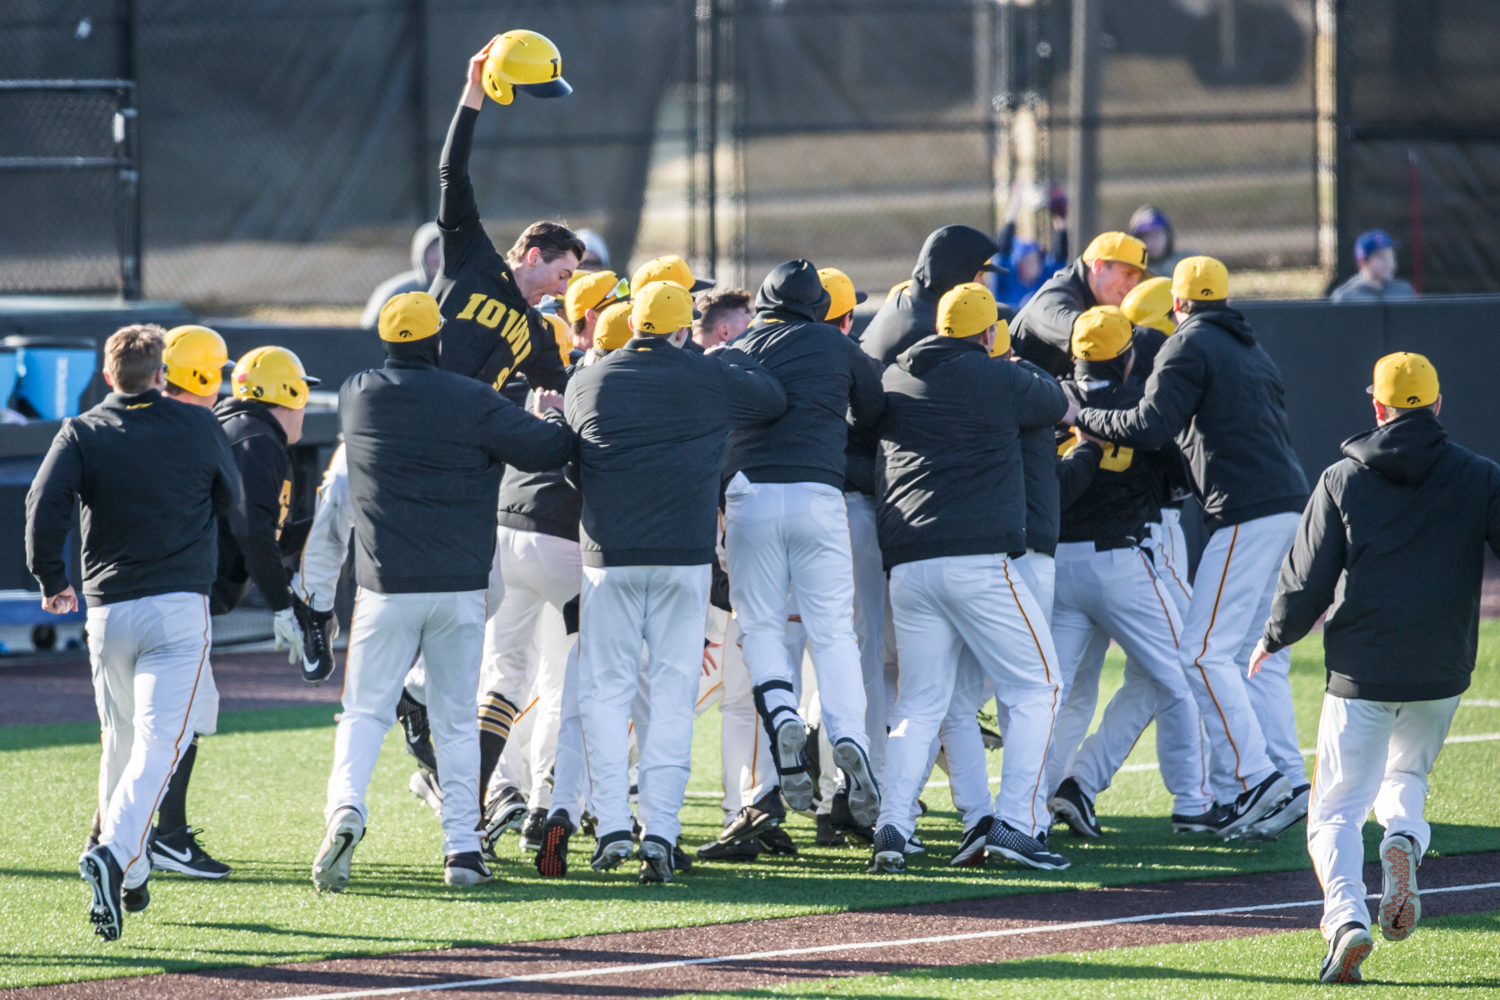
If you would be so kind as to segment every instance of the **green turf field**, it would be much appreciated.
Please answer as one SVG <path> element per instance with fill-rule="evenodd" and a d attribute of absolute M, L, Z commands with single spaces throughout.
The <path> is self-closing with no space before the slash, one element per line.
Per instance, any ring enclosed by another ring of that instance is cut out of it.
<path fill-rule="evenodd" d="M 1208 837 L 1174 837 L 1165 821 L 1171 803 L 1153 770 L 1130 771 L 1098 802 L 1107 837 L 1082 845 L 1060 831 L 1053 843 L 1075 863 L 1065 872 L 1039 873 L 1013 867 L 953 870 L 945 864 L 957 840 L 957 822 L 945 789 L 928 789 L 929 814 L 918 827 L 930 850 L 904 877 L 868 878 L 864 850 L 806 848 L 800 856 L 741 866 L 702 866 L 668 886 L 640 886 L 624 869 L 598 876 L 587 869 L 587 838 L 575 840 L 574 871 L 565 881 L 542 880 L 509 837 L 496 882 L 464 891 L 441 884 L 438 823 L 405 789 L 410 763 L 393 733 L 371 785 L 371 827 L 356 857 L 353 884 L 342 896 L 319 896 L 309 885 L 310 862 L 321 838 L 323 793 L 332 750 L 332 709 L 229 714 L 200 751 L 188 812 L 210 850 L 237 869 L 224 883 L 202 883 L 165 873 L 154 879 L 149 913 L 128 918 L 122 940 L 108 945 L 94 938 L 86 918 L 88 892 L 77 876 L 76 859 L 91 816 L 97 769 L 97 726 L 77 724 L 0 729 L 0 779 L 9 793 L 6 835 L 0 839 L 0 987 L 235 964 L 259 964 L 480 942 L 517 941 L 1070 888 L 1308 867 L 1300 829 L 1270 845 L 1227 845 Z M 1450 745 L 1439 760 L 1430 807 L 1434 854 L 1500 849 L 1495 803 L 1500 800 L 1500 740 Z M 1500 733 L 1500 623 L 1486 623 L 1470 706 L 1458 712 L 1454 734 Z M 1313 746 L 1322 680 L 1320 638 L 1296 649 L 1293 679 L 1303 746 Z M 698 724 L 692 791 L 706 794 L 718 789 L 718 715 L 710 713 Z M 684 817 L 688 845 L 711 839 L 720 821 L 715 798 L 691 796 Z M 1119 685 L 1121 659 L 1112 652 L 1100 704 Z M 795 816 L 788 827 L 798 842 L 812 842 L 812 822 Z M 1154 761 L 1153 739 L 1144 738 L 1129 763 Z M 1366 837 L 1373 857 L 1374 827 Z"/>
<path fill-rule="evenodd" d="M 719 994 L 723 998 L 826 996 L 857 1000 L 965 1000 L 988 997 L 1040 1000 L 1088 996 L 1118 1000 L 1172 997 L 1176 1000 L 1299 1000 L 1340 995 L 1341 988 L 1315 981 L 1326 947 L 1318 931 L 1306 931 L 1219 941 L 1080 952 L 989 964 L 889 975 L 829 979 L 768 989 Z M 1356 993 L 1362 1000 L 1419 997 L 1479 997 L 1500 986 L 1500 955 L 1494 946 L 1500 938 L 1500 911 L 1426 920 L 1407 941 L 1392 945 L 1376 937 L 1376 949 L 1362 967 L 1364 981 Z"/>

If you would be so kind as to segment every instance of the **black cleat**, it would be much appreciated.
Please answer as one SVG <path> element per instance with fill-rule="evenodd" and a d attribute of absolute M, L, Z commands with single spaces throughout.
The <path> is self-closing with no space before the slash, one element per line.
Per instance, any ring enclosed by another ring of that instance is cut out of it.
<path fill-rule="evenodd" d="M 493 873 L 483 860 L 478 851 L 460 853 L 447 856 L 445 860 L 444 883 L 451 886 L 466 886 L 487 883 L 493 879 Z"/>
<path fill-rule="evenodd" d="M 520 829 L 519 840 L 520 847 L 525 851 L 534 852 L 541 848 L 543 833 L 547 820 L 547 810 L 538 808 L 530 811 Z"/>
<path fill-rule="evenodd" d="M 638 855 L 641 861 L 640 878 L 642 883 L 668 883 L 672 880 L 675 847 L 660 837 L 653 835 L 647 835 L 641 840 Z"/>
<path fill-rule="evenodd" d="M 1024 834 L 1002 821 L 997 820 L 991 826 L 986 839 L 986 851 L 1035 869 L 1050 870 L 1061 870 L 1070 867 L 1069 859 L 1048 850 L 1045 839 Z"/>
<path fill-rule="evenodd" d="M 121 888 L 123 873 L 119 865 L 108 848 L 98 847 L 80 856 L 79 867 L 81 876 L 90 886 L 92 893 L 90 917 L 95 933 L 107 941 L 117 940 L 121 935 L 123 923 Z"/>
<path fill-rule="evenodd" d="M 518 830 L 527 818 L 526 801 L 514 787 L 506 787 L 490 798 L 482 814 L 481 851 L 490 859 L 496 858 L 496 848 L 502 835 L 509 830 Z"/>
<path fill-rule="evenodd" d="M 1094 810 L 1094 804 L 1082 790 L 1074 778 L 1067 776 L 1047 803 L 1057 818 L 1063 820 L 1075 836 L 1098 839 L 1103 833 Z"/>
<path fill-rule="evenodd" d="M 227 865 L 213 858 L 197 843 L 195 830 L 188 825 L 171 831 L 156 830 L 150 846 L 150 856 L 152 869 L 177 872 L 191 877 L 207 879 L 220 879 L 230 874 L 232 869 Z"/>
<path fill-rule="evenodd" d="M 834 830 L 838 833 L 849 835 L 868 844 L 874 844 L 875 833 L 872 827 L 859 824 L 855 820 L 849 808 L 847 791 L 841 788 L 833 794 L 829 816 L 829 820 Z"/>
<path fill-rule="evenodd" d="M 867 871 L 871 874 L 904 873 L 906 869 L 905 839 L 894 826 L 885 825 L 875 834 L 871 860 Z"/>
<path fill-rule="evenodd" d="M 843 834 L 833 824 L 829 815 L 820 813 L 816 817 L 817 830 L 815 842 L 818 846 L 833 847 L 841 847 L 848 846 L 848 841 Z"/>
<path fill-rule="evenodd" d="M 813 803 L 815 786 L 808 768 L 807 733 L 804 723 L 795 712 L 787 712 L 787 716 L 776 729 L 772 752 L 780 783 L 781 792 L 792 809 L 801 812 L 811 809 Z"/>
<path fill-rule="evenodd" d="M 403 689 L 397 708 L 397 718 L 402 727 L 406 743 L 407 752 L 416 758 L 421 767 L 436 774 L 437 768 L 426 707 L 414 699 Z"/>
<path fill-rule="evenodd" d="M 692 857 L 682 850 L 679 845 L 674 845 L 672 851 L 672 863 L 674 872 L 679 872 L 686 873 L 691 871 L 693 866 L 693 861 Z"/>
<path fill-rule="evenodd" d="M 1219 833 L 1227 840 L 1238 836 L 1262 818 L 1282 805 L 1292 796 L 1292 788 L 1289 780 L 1279 770 L 1274 772 L 1257 785 L 1238 796 L 1231 807 L 1231 820 Z"/>
<path fill-rule="evenodd" d="M 713 862 L 754 862 L 759 856 L 762 850 L 759 839 L 752 838 L 748 840 L 727 842 L 715 840 L 702 845 L 695 852 L 699 860 Z"/>
<path fill-rule="evenodd" d="M 798 853 L 797 846 L 785 829 L 779 826 L 773 826 L 764 830 L 757 839 L 762 848 L 769 854 L 779 856 L 792 856 Z"/>
<path fill-rule="evenodd" d="M 847 807 L 855 822 L 860 826 L 873 827 L 879 817 L 881 795 L 866 752 L 855 740 L 846 737 L 839 740 L 832 750 L 834 758 L 845 777 L 845 783 Z"/>
<path fill-rule="evenodd" d="M 1294 788 L 1289 799 L 1265 814 L 1262 818 L 1242 831 L 1239 839 L 1248 842 L 1258 842 L 1275 841 L 1279 836 L 1296 823 L 1305 819 L 1309 810 L 1311 784 Z"/>
<path fill-rule="evenodd" d="M 1373 939 L 1367 927 L 1355 922 L 1348 922 L 1341 926 L 1330 939 L 1328 952 L 1321 966 L 1319 980 L 1325 983 L 1354 984 L 1362 981 L 1360 965 L 1373 949 Z"/>
<path fill-rule="evenodd" d="M 1230 807 L 1216 802 L 1208 810 L 1195 816 L 1175 813 L 1171 815 L 1172 830 L 1177 833 L 1195 833 L 1204 832 L 1219 833 L 1228 825 L 1232 818 Z"/>
<path fill-rule="evenodd" d="M 995 821 L 993 816 L 984 816 L 972 827 L 965 831 L 959 847 L 949 862 L 950 866 L 984 866 L 986 859 L 986 840 L 991 827 Z"/>
<path fill-rule="evenodd" d="M 126 912 L 137 913 L 145 911 L 148 907 L 150 902 L 149 881 L 134 888 L 127 888 L 122 890 L 122 898 L 123 908 Z"/>
<path fill-rule="evenodd" d="M 540 876 L 551 878 L 565 877 L 567 871 L 568 840 L 575 831 L 566 811 L 560 809 L 547 820 L 542 832 L 541 845 L 536 854 L 535 864 Z"/>
<path fill-rule="evenodd" d="M 334 611 L 319 612 L 302 602 L 296 594 L 292 593 L 291 598 L 294 615 L 302 633 L 304 653 L 302 667 L 302 679 L 315 686 L 320 685 L 332 674 L 335 668 L 332 640 Z"/>
<path fill-rule="evenodd" d="M 620 830 L 607 834 L 596 842 L 590 866 L 596 871 L 604 871 L 616 868 L 634 853 L 634 845 L 629 831 Z"/>

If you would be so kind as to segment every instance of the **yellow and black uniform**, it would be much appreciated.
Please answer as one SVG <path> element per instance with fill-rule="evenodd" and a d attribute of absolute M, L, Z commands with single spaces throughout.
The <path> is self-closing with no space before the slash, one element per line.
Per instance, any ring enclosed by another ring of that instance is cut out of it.
<path fill-rule="evenodd" d="M 241 602 L 252 579 L 273 612 L 290 607 L 289 575 L 283 563 L 279 540 L 290 513 L 293 485 L 293 471 L 285 432 L 265 404 L 229 397 L 213 408 L 225 433 L 243 485 L 237 504 L 246 530 L 242 541 L 235 538 L 228 519 L 220 518 L 217 577 L 211 593 L 211 612 L 216 615 L 230 612 Z"/>
<path fill-rule="evenodd" d="M 561 392 L 569 381 L 551 331 L 541 314 L 527 304 L 503 255 L 497 251 L 483 227 L 467 169 L 478 110 L 460 106 L 452 123 L 440 165 L 441 198 L 437 221 L 441 232 L 442 268 L 430 287 L 445 321 L 441 334 L 440 367 L 499 388 L 518 371 L 525 374 L 532 385 Z"/>

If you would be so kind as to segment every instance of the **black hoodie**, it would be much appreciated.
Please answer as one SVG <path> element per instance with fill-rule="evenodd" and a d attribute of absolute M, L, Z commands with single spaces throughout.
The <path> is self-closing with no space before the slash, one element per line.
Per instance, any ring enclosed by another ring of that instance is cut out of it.
<path fill-rule="evenodd" d="M 1460 694 L 1468 688 L 1476 657 L 1484 543 L 1500 556 L 1500 466 L 1451 442 L 1432 412 L 1418 409 L 1343 443 L 1345 457 L 1324 472 L 1302 518 L 1294 546 L 1284 561 L 1263 640 L 1272 652 L 1301 639 L 1331 604 L 1324 634 L 1327 693 L 1344 698 L 1396 702 L 1436 700 Z"/>
<path fill-rule="evenodd" d="M 950 224 L 931 233 L 922 247 L 907 290 L 888 299 L 860 336 L 860 342 L 866 353 L 885 365 L 893 364 L 898 356 L 921 339 L 936 334 L 937 306 L 943 294 L 960 284 L 973 281 L 976 275 L 1000 249 L 987 234 L 968 226 Z"/>
<path fill-rule="evenodd" d="M 217 616 L 233 610 L 243 598 L 252 579 L 272 612 L 290 607 L 289 575 L 282 560 L 279 540 L 292 504 L 293 470 L 285 432 L 265 403 L 226 397 L 214 407 L 239 470 L 244 489 L 238 499 L 247 533 L 243 545 L 237 542 L 229 518 L 219 519 L 218 571 L 211 598 L 211 612 Z"/>
<path fill-rule="evenodd" d="M 878 534 L 885 567 L 937 557 L 1021 552 L 1027 548 L 1027 503 L 1020 438 L 1022 428 L 1047 427 L 1062 418 L 1068 404 L 1056 381 L 1003 359 L 992 359 L 978 342 L 932 335 L 905 351 L 883 375 L 887 404 L 880 428 L 883 461 L 876 472 L 881 498 L 878 510 Z"/>
<path fill-rule="evenodd" d="M 885 403 L 878 365 L 836 328 L 823 322 L 830 301 L 814 266 L 804 259 L 781 264 L 767 276 L 756 296 L 754 321 L 733 345 L 766 367 L 784 387 L 788 404 L 783 414 L 766 423 L 730 430 L 723 471 L 726 479 L 742 470 L 753 483 L 817 482 L 843 489 L 846 469 L 845 448 L 847 427 L 871 428 L 883 412 Z"/>
<path fill-rule="evenodd" d="M 1096 462 L 1097 470 L 1075 501 L 1062 509 L 1060 536 L 1061 542 L 1116 542 L 1128 538 L 1140 541 L 1145 537 L 1145 523 L 1159 520 L 1160 454 L 1112 444 L 1105 446 Z M 1136 406 L 1141 397 L 1141 386 L 1133 378 L 1122 383 L 1124 363 L 1076 361 L 1074 379 L 1062 383 L 1065 393 L 1081 405 L 1109 410 Z M 1059 450 L 1071 456 L 1082 450 L 1073 434 L 1058 431 Z"/>
<path fill-rule="evenodd" d="M 1160 349 L 1140 404 L 1124 410 L 1083 409 L 1077 417 L 1077 425 L 1100 439 L 1148 451 L 1159 450 L 1175 437 L 1188 466 L 1192 489 L 1203 505 L 1210 531 L 1276 514 L 1301 511 L 1309 494 L 1301 464 L 1291 444 L 1281 376 L 1275 364 L 1259 345 L 1243 316 L 1227 305 L 1193 312 Z"/>
<path fill-rule="evenodd" d="M 1072 371 L 1071 341 L 1074 323 L 1079 315 L 1098 304 L 1087 282 L 1088 265 L 1079 258 L 1066 268 L 1058 271 L 1043 284 L 1010 323 L 1012 348 L 1020 357 L 1037 365 L 1059 379 L 1066 376 Z"/>

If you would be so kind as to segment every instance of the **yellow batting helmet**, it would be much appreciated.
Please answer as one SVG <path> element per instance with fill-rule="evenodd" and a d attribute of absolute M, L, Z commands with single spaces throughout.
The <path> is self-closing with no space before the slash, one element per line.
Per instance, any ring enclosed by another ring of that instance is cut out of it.
<path fill-rule="evenodd" d="M 491 44 L 482 77 L 485 92 L 493 99 L 504 106 L 513 102 L 515 89 L 539 98 L 554 98 L 571 94 L 572 88 L 561 76 L 561 59 L 559 50 L 551 40 L 537 32 L 521 29 L 507 32 L 497 37 Z"/>
<path fill-rule="evenodd" d="M 320 384 L 319 380 L 308 376 L 297 356 L 287 349 L 274 346 L 264 346 L 253 350 L 241 358 L 235 366 L 231 380 L 233 394 L 235 398 L 279 405 L 292 409 L 301 409 L 307 404 L 309 388 Z"/>
<path fill-rule="evenodd" d="M 1126 296 L 1119 307 L 1133 325 L 1155 329 L 1169 336 L 1175 332 L 1176 324 L 1172 317 L 1173 305 L 1170 279 L 1166 277 L 1154 277 L 1138 283 Z"/>
<path fill-rule="evenodd" d="M 217 396 L 222 383 L 223 371 L 229 362 L 225 341 L 215 330 L 199 325 L 183 325 L 167 331 L 163 359 L 168 383 L 199 396 Z"/>

